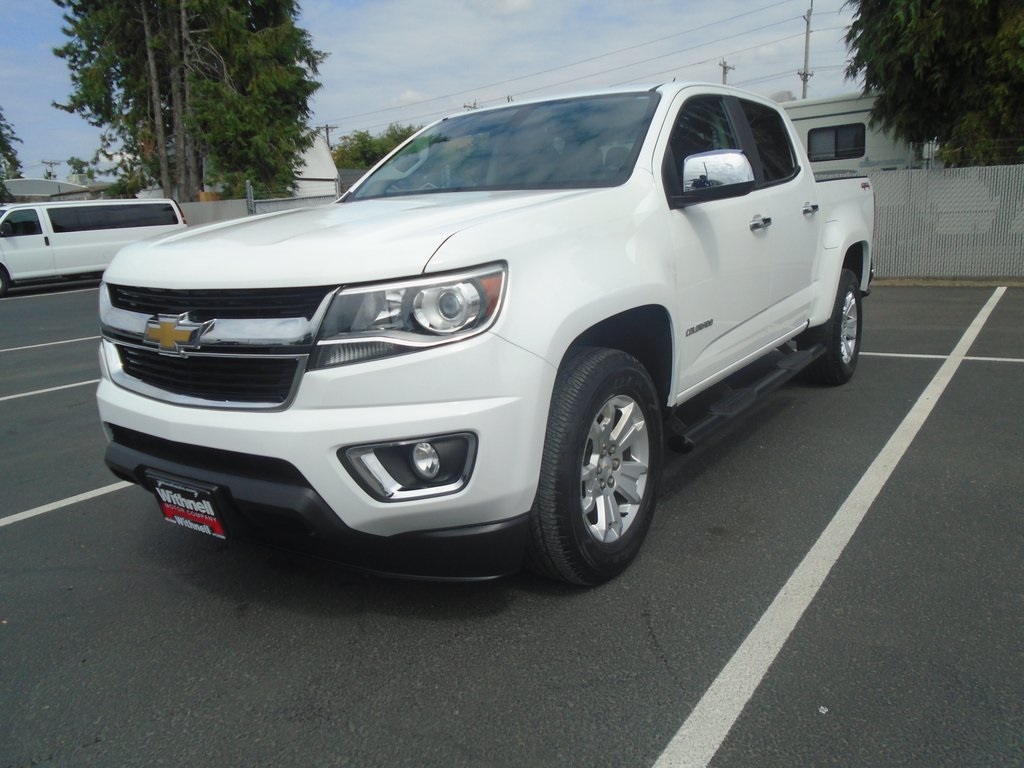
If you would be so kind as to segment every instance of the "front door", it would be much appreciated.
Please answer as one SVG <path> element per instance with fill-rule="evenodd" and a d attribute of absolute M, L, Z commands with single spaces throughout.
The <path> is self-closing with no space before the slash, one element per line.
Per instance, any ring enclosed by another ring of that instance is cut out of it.
<path fill-rule="evenodd" d="M 11 279 L 16 281 L 31 278 L 52 276 L 55 270 L 53 249 L 48 238 L 43 232 L 38 210 L 33 208 L 13 209 L 0 222 L 0 247 Z"/>
<path fill-rule="evenodd" d="M 759 190 L 742 197 L 704 202 L 669 212 L 671 236 L 675 246 L 677 299 L 677 396 L 703 383 L 764 345 L 767 340 L 762 316 L 770 305 L 773 267 L 763 232 L 751 230 L 750 223 L 762 212 L 763 194 Z M 678 110 L 671 133 L 665 162 L 676 166 L 665 174 L 666 184 L 681 183 L 683 161 L 691 155 L 714 150 L 741 149 L 740 136 L 726 106 L 726 96 L 702 95 L 687 99 Z"/>

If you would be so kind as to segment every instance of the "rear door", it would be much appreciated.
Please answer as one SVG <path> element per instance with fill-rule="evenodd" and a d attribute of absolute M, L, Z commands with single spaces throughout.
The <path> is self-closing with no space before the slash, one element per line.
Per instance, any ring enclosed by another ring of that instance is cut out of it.
<path fill-rule="evenodd" d="M 39 208 L 31 208 L 18 208 L 8 211 L 0 223 L 0 247 L 10 278 L 15 281 L 33 278 L 48 277 L 54 274 L 54 251 Z"/>
<path fill-rule="evenodd" d="M 742 98 L 735 101 L 747 128 L 744 136 L 757 180 L 757 188 L 751 197 L 757 200 L 757 213 L 761 216 L 760 227 L 754 232 L 761 248 L 760 260 L 770 268 L 769 311 L 765 315 L 766 326 L 774 337 L 788 333 L 807 320 L 814 293 L 812 289 L 814 267 L 820 242 L 821 220 L 817 189 L 811 169 L 800 164 L 801 157 L 796 148 L 798 139 L 777 107 Z"/>

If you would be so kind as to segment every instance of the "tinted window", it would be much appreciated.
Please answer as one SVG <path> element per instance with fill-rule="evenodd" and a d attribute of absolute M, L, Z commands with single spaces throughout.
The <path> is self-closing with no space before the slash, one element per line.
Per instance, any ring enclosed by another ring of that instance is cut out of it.
<path fill-rule="evenodd" d="M 174 225 L 179 223 L 175 210 L 170 203 L 147 204 L 133 204 L 57 207 L 46 209 L 55 233 L 155 226 Z"/>
<path fill-rule="evenodd" d="M 689 99 L 681 109 L 670 139 L 670 146 L 677 162 L 681 163 L 688 156 L 703 152 L 722 149 L 738 149 L 740 144 L 726 110 L 723 98 L 716 96 L 703 96 Z"/>
<path fill-rule="evenodd" d="M 808 133 L 808 153 L 810 161 L 859 158 L 865 155 L 865 147 L 866 129 L 863 123 L 851 124 L 811 129 Z"/>
<path fill-rule="evenodd" d="M 5 232 L 10 232 L 5 236 L 14 237 L 36 235 L 42 234 L 40 223 L 35 210 L 30 209 L 12 211 L 3 222 Z M 9 229 L 6 225 L 10 225 Z"/>
<path fill-rule="evenodd" d="M 659 96 L 653 93 L 642 92 L 544 102 L 471 113 L 444 120 L 421 133 L 358 187 L 350 199 L 473 190 L 556 189 L 610 186 L 623 183 L 631 173 Z"/>
<path fill-rule="evenodd" d="M 750 126 L 760 157 L 762 168 L 763 182 L 769 184 L 785 180 L 795 175 L 798 169 L 792 145 L 782 116 L 773 108 L 754 102 L 740 99 L 740 104 Z"/>

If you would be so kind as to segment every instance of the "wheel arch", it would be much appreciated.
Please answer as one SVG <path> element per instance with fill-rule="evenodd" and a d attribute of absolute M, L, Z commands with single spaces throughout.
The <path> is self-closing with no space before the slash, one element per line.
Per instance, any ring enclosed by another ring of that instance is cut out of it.
<path fill-rule="evenodd" d="M 673 372 L 673 339 L 671 318 L 665 307 L 658 305 L 644 305 L 620 312 L 593 325 L 576 336 L 562 356 L 563 361 L 576 350 L 582 347 L 601 347 L 619 350 L 631 355 L 643 365 L 652 379 L 663 407 L 668 402 Z"/>
<path fill-rule="evenodd" d="M 845 252 L 841 269 L 848 269 L 854 273 L 862 290 L 866 289 L 870 280 L 870 257 L 869 246 L 866 241 L 858 241 L 850 245 Z"/>

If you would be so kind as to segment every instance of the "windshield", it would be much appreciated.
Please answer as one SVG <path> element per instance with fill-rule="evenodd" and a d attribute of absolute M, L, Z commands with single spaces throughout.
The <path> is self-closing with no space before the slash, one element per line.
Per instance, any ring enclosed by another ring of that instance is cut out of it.
<path fill-rule="evenodd" d="M 466 114 L 444 120 L 420 133 L 371 175 L 347 198 L 351 200 L 417 194 L 480 190 L 565 189 L 612 186 L 623 183 L 631 173 L 659 97 L 657 93 L 641 92 L 559 100 Z"/>

